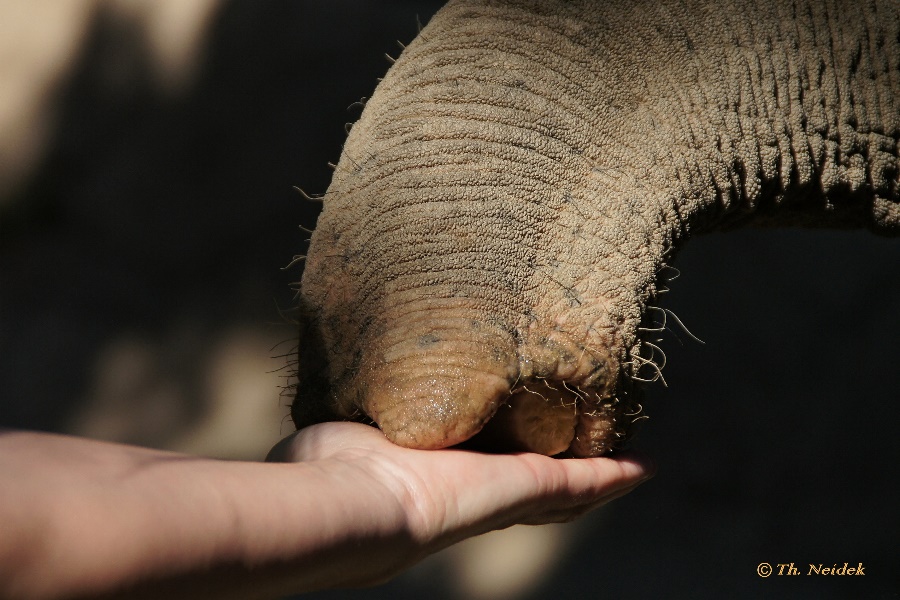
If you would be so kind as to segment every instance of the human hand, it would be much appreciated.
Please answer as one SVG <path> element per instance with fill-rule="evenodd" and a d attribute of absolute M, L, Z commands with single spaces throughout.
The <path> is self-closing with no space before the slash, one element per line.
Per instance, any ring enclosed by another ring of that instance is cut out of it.
<path fill-rule="evenodd" d="M 457 449 L 425 451 L 403 448 L 390 443 L 379 430 L 357 423 L 324 423 L 296 432 L 274 447 L 269 458 L 284 464 L 216 460 L 149 449 L 36 432 L 6 432 L 0 436 L 0 483 L 0 522 L 0 598 L 60 597 L 273 598 L 293 593 L 381 583 L 428 555 L 465 538 L 518 523 L 535 524 L 570 520 L 634 488 L 653 473 L 648 462 L 635 456 L 559 460 L 536 454 L 492 455 Z"/>
<path fill-rule="evenodd" d="M 299 431 L 281 441 L 268 456 L 270 461 L 316 463 L 327 469 L 329 464 L 354 465 L 361 489 L 383 488 L 404 513 L 407 530 L 405 537 L 413 547 L 398 552 L 399 561 L 390 577 L 427 555 L 468 537 L 517 524 L 539 524 L 568 521 L 627 493 L 652 476 L 654 468 L 649 461 L 634 454 L 622 454 L 615 458 L 559 459 L 528 453 L 496 455 L 456 449 L 436 450 L 417 450 L 400 447 L 388 441 L 378 429 L 356 423 L 323 423 Z M 373 518 L 377 518 L 377 507 L 373 507 Z M 385 580 L 384 572 L 376 580 Z"/>

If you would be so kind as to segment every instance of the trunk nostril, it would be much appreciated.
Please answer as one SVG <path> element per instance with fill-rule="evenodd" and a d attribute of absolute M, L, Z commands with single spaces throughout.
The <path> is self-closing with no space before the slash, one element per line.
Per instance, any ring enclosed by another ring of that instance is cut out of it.
<path fill-rule="evenodd" d="M 566 451 L 573 441 L 580 411 L 576 395 L 564 389 L 558 389 L 535 381 L 513 393 L 482 431 L 482 436 L 489 439 L 488 443 L 503 451 L 527 451 L 551 456 Z"/>

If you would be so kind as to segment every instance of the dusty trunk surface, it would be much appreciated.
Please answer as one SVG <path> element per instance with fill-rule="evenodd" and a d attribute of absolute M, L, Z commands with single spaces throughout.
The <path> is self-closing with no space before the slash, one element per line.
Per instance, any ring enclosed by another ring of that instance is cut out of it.
<path fill-rule="evenodd" d="M 446 447 L 470 439 L 497 413 L 488 429 L 510 449 L 597 456 L 618 445 L 639 413 L 638 383 L 659 379 L 665 358 L 656 342 L 660 311 L 647 311 L 661 293 L 667 259 L 691 233 L 751 222 L 867 227 L 891 234 L 900 229 L 898 140 L 900 136 L 900 17 L 897 3 L 803 2 L 495 2 L 451 1 L 406 50 L 382 82 L 350 134 L 313 237 L 302 285 L 301 374 L 293 414 L 298 426 L 333 418 L 373 419 L 397 444 L 426 448 Z"/>

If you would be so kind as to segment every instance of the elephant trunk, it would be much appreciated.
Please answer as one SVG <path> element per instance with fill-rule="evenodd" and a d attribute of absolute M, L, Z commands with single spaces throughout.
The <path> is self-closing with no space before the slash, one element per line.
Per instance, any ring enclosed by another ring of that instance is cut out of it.
<path fill-rule="evenodd" d="M 605 453 L 624 437 L 637 405 L 635 382 L 661 378 L 662 353 L 647 337 L 640 321 L 657 296 L 657 279 L 676 246 L 694 232 L 749 222 L 865 225 L 888 232 L 900 228 L 898 201 L 898 19 L 896 3 L 869 3 L 862 18 L 850 2 L 760 3 L 728 9 L 719 2 L 579 2 L 458 0 L 441 10 L 390 70 L 348 138 L 311 243 L 301 289 L 306 335 L 301 339 L 300 380 L 293 414 L 298 426 L 329 418 L 371 418 L 398 444 L 426 448 L 445 447 L 471 438 L 496 414 L 489 428 L 515 448 L 587 456 Z"/>

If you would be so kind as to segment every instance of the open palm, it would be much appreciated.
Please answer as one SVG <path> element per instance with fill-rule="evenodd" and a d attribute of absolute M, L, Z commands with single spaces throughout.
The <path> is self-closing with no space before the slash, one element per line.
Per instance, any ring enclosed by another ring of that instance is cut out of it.
<path fill-rule="evenodd" d="M 647 460 L 632 454 L 624 454 L 615 458 L 557 459 L 530 453 L 496 455 L 456 449 L 436 450 L 417 450 L 400 447 L 388 441 L 378 429 L 355 423 L 324 423 L 307 428 L 288 437 L 273 449 L 269 460 L 315 462 L 328 469 L 328 463 L 342 463 L 342 468 L 353 464 L 362 490 L 374 485 L 383 488 L 403 511 L 410 541 L 417 548 L 410 555 L 409 563 L 465 538 L 516 524 L 540 524 L 570 520 L 630 491 L 652 475 L 652 467 Z M 398 571 L 409 564 L 398 565 Z"/>

